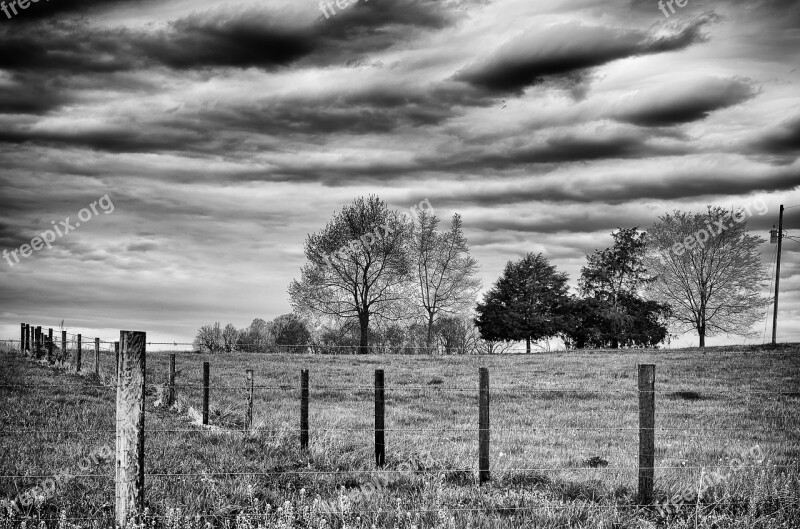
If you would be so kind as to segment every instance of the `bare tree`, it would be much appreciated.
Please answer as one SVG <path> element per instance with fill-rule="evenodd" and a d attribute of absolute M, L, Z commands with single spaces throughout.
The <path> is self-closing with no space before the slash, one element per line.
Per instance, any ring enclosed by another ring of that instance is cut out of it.
<path fill-rule="evenodd" d="M 673 313 L 671 321 L 681 331 L 695 330 L 698 334 L 700 347 L 705 347 L 705 338 L 719 334 L 752 335 L 752 326 L 760 317 L 759 310 L 769 300 L 759 294 L 766 284 L 766 272 L 758 253 L 758 247 L 765 239 L 747 233 L 744 212 L 709 206 L 707 212 L 694 214 L 678 211 L 660 217 L 649 232 L 649 249 L 646 265 L 657 278 L 650 286 L 652 295 L 658 300 L 671 306 Z"/>
<path fill-rule="evenodd" d="M 368 353 L 370 319 L 375 318 L 391 320 L 401 317 L 396 313 L 398 304 L 408 297 L 406 290 L 408 271 L 407 246 L 408 230 L 396 212 L 390 211 L 385 203 L 377 197 L 371 196 L 367 199 L 359 198 L 336 214 L 321 232 L 308 235 L 305 244 L 305 252 L 308 262 L 301 270 L 301 279 L 292 281 L 289 290 L 293 306 L 299 314 L 308 313 L 358 321 L 360 332 L 359 353 Z"/>
<path fill-rule="evenodd" d="M 438 232 L 439 218 L 424 209 L 418 215 L 413 225 L 411 241 L 413 260 L 416 267 L 414 272 L 419 303 L 424 310 L 426 330 L 426 347 L 430 350 L 434 341 L 434 327 L 440 315 L 452 316 L 462 313 L 472 305 L 481 286 L 481 282 L 476 276 L 479 268 L 476 260 L 470 255 L 466 238 L 463 233 L 461 218 L 458 214 L 453 215 L 451 229 L 445 233 Z"/>

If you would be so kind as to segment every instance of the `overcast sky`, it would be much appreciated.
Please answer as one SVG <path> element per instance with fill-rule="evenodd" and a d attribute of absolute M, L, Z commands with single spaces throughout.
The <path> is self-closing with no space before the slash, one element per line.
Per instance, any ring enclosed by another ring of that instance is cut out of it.
<path fill-rule="evenodd" d="M 707 205 L 742 206 L 763 200 L 769 211 L 749 217 L 748 228 L 764 236 L 778 218 L 778 204 L 800 205 L 800 3 L 795 0 L 701 1 L 659 9 L 657 1 L 430 0 L 373 0 L 322 12 L 316 0 L 263 0 L 256 2 L 65 0 L 41 1 L 0 14 L 0 248 L 11 252 L 69 216 L 73 227 L 82 208 L 87 221 L 12 267 L 0 261 L 1 338 L 18 338 L 20 321 L 56 328 L 63 318 L 68 328 L 111 339 L 121 329 L 146 331 L 153 340 L 191 340 L 199 325 L 216 321 L 245 327 L 256 316 L 267 320 L 291 310 L 286 288 L 302 267 L 304 235 L 322 228 L 331 215 L 359 195 L 376 194 L 400 210 L 427 198 L 442 219 L 459 212 L 485 287 L 491 286 L 507 261 L 540 251 L 568 274 L 574 287 L 586 253 L 608 246 L 615 227 L 650 227 L 659 215 L 674 209 L 701 211 Z M 782 262 L 780 341 L 800 341 L 800 242 L 785 241 Z M 785 229 L 800 237 L 800 210 L 787 210 Z M 775 246 L 762 245 L 763 260 L 770 270 Z M 710 345 L 744 340 L 721 337 L 708 340 Z M 764 320 L 756 326 L 762 341 Z"/>

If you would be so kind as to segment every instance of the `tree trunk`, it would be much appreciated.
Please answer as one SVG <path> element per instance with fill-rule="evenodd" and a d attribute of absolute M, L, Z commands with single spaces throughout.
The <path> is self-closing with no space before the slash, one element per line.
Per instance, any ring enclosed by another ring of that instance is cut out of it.
<path fill-rule="evenodd" d="M 530 354 L 531 352 L 531 342 L 530 337 L 527 337 L 526 340 L 526 354 Z"/>
<path fill-rule="evenodd" d="M 700 294 L 700 306 L 699 323 L 700 323 L 698 331 L 699 337 L 699 346 L 704 349 L 705 345 L 706 323 L 706 293 L 705 288 L 702 288 Z"/>
<path fill-rule="evenodd" d="M 359 354 L 368 354 L 369 323 L 369 319 L 368 315 L 360 317 L 360 333 Z"/>
<path fill-rule="evenodd" d="M 426 345 L 426 354 L 432 354 L 433 327 L 433 321 L 434 319 L 433 314 L 429 313 L 428 318 L 427 326 Z"/>

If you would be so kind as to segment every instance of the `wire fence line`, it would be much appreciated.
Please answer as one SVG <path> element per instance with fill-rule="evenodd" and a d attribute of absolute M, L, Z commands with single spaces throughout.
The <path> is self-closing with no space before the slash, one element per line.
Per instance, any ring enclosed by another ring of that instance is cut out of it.
<path fill-rule="evenodd" d="M 208 407 L 208 390 L 250 392 L 250 403 L 254 389 L 297 392 L 300 388 L 301 397 L 307 400 L 318 392 L 325 391 L 353 392 L 378 390 L 376 385 L 320 385 L 313 388 L 303 388 L 290 384 L 245 385 L 176 384 L 173 375 L 165 378 L 172 381 L 168 389 L 174 392 L 183 389 L 201 389 L 207 392 L 203 396 L 203 421 L 197 428 L 163 429 L 147 429 L 148 434 L 198 433 L 202 434 L 225 433 L 259 434 L 270 430 L 252 425 L 248 428 L 224 428 L 209 430 L 202 428 L 209 426 Z M 638 412 L 655 417 L 676 416 L 680 414 L 657 413 L 654 407 L 650 410 L 640 399 L 669 394 L 658 390 L 655 386 L 642 388 L 641 372 L 639 384 L 636 388 L 599 390 L 503 387 L 493 387 L 491 393 L 493 400 L 499 396 L 529 396 L 533 394 L 554 394 L 565 397 L 583 394 L 604 395 L 620 397 L 639 397 Z M 705 467 L 693 465 L 645 465 L 645 476 L 642 482 L 643 465 L 629 466 L 616 465 L 612 467 L 599 465 L 592 467 L 522 466 L 503 470 L 518 472 L 611 472 L 630 471 L 639 473 L 639 495 L 652 496 L 652 472 L 677 470 L 686 471 L 702 471 Z M 142 476 L 157 478 L 261 476 L 279 476 L 285 474 L 316 476 L 320 475 L 400 473 L 408 471 L 382 467 L 373 469 L 355 469 L 344 471 L 302 470 L 289 468 L 272 471 L 232 472 L 203 471 L 197 472 L 143 472 Z M 506 428 L 493 425 L 489 431 L 493 433 L 511 433 L 528 434 L 537 429 L 543 430 L 580 432 L 595 431 L 640 432 L 639 451 L 652 457 L 653 451 L 646 446 L 642 449 L 642 433 L 658 434 L 663 432 L 748 431 L 747 427 L 733 428 L 706 427 L 674 428 L 660 426 L 644 427 L 552 427 Z M 314 426 L 314 432 L 339 432 L 410 433 L 453 432 L 461 434 L 477 434 L 476 428 L 398 428 L 384 427 L 343 428 Z M 391 393 L 407 391 L 451 392 L 457 394 L 472 393 L 479 402 L 484 391 L 489 394 L 488 387 L 460 387 L 433 385 L 409 385 L 385 388 L 381 383 L 381 389 L 389 390 L 390 396 L 384 402 L 391 402 Z M 16 388 L 33 387 L 73 387 L 120 390 L 127 383 L 115 374 L 112 384 L 0 384 L 0 387 Z M 119 434 L 119 428 L 96 430 L 68 430 L 4 429 L 3 434 L 68 433 L 74 434 L 111 433 Z M 475 472 L 476 466 L 453 468 L 417 469 L 421 473 L 441 474 Z M 778 397 L 797 397 L 795 392 L 754 390 L 753 393 Z M 15 479 L 45 479 L 48 475 L 22 475 L 2 474 L 0 478 Z M 106 479 L 119 479 L 105 474 L 74 474 L 73 477 Z M 496 472 L 498 467 L 478 462 L 478 472 Z M 797 470 L 797 464 L 775 467 Z M 786 421 L 787 415 L 775 415 L 770 417 Z M 23 353 L 24 340 L 18 340 L 19 350 Z M 783 431 L 779 428 L 770 428 L 762 431 Z M 204 369 L 207 374 L 209 362 L 204 362 Z M 171 354 L 172 365 L 176 354 Z M 120 360 L 116 359 L 116 366 L 120 366 Z M 640 505 L 653 505 L 650 501 Z M 139 396 L 143 403 L 145 394 Z M 8 341 L 13 348 L 14 341 Z"/>
<path fill-rule="evenodd" d="M 350 354 L 361 354 L 361 346 L 355 343 L 339 344 L 322 341 L 313 341 L 306 343 L 273 343 L 266 339 L 255 341 L 237 339 L 227 351 L 224 345 L 218 350 L 209 350 L 197 341 L 189 342 L 177 340 L 170 341 L 146 342 L 146 346 L 162 346 L 186 348 L 198 353 L 253 353 L 278 354 L 296 351 L 315 354 L 336 354 L 341 351 Z M 522 355 L 529 354 L 526 346 L 513 344 L 490 344 L 488 348 L 475 345 L 421 345 L 408 341 L 396 343 L 373 343 L 368 346 L 368 350 L 374 354 L 432 354 L 437 356 L 460 355 L 486 356 L 509 355 Z M 68 338 L 71 344 L 80 338 L 85 339 L 88 337 L 61 329 L 62 336 Z M 533 348 L 539 353 L 561 351 L 546 345 Z M 111 347 L 118 344 L 118 340 L 98 338 L 99 343 Z M 746 352 L 747 345 L 731 346 L 729 353 L 737 353 Z M 31 343 L 35 343 L 35 334 L 40 327 L 31 326 L 29 330 Z M 630 348 L 631 351 L 648 350 L 644 347 Z M 594 354 L 594 350 L 588 350 L 583 354 Z M 580 350 L 569 350 L 573 353 L 580 353 Z M 607 350 L 597 348 L 597 352 Z M 54 341 L 58 343 L 58 335 Z"/>

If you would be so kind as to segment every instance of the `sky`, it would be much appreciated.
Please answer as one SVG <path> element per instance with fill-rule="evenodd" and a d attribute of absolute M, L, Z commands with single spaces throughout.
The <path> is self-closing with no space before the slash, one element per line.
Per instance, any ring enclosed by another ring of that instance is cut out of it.
<path fill-rule="evenodd" d="M 26 256 L 0 261 L 0 338 L 19 338 L 19 322 L 58 328 L 110 340 L 124 330 L 144 330 L 152 341 L 191 341 L 199 326 L 217 321 L 245 327 L 256 317 L 268 320 L 292 310 L 286 288 L 305 262 L 302 242 L 355 197 L 375 194 L 400 211 L 427 199 L 442 220 L 459 213 L 485 289 L 497 280 L 506 262 L 539 251 L 569 275 L 574 288 L 588 252 L 609 246 L 617 227 L 648 227 L 669 210 L 702 211 L 708 205 L 751 206 L 748 228 L 767 239 L 781 204 L 800 206 L 800 1 L 782 0 L 668 2 L 587 0 L 364 0 L 341 8 L 309 0 L 263 0 L 256 2 L 211 2 L 204 0 L 45 0 L 19 5 L 5 0 L 0 9 L 0 248 L 11 253 L 52 227 L 61 233 Z M 783 241 L 778 340 L 800 342 L 800 242 Z M 766 319 L 755 325 L 756 338 L 716 336 L 706 344 L 763 342 Z M 800 238 L 800 210 L 786 209 L 784 230 Z M 760 247 L 767 274 L 771 274 L 776 248 L 767 241 Z M 689 334 L 672 345 L 697 343 Z"/>

